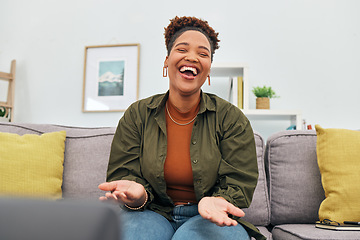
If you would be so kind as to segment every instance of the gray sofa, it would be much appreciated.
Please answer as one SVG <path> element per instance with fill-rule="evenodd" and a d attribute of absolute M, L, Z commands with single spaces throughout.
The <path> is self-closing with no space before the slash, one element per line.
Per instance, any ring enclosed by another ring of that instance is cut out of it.
<path fill-rule="evenodd" d="M 67 134 L 65 145 L 65 153 L 63 179 L 62 187 L 64 200 L 55 201 L 32 199 L 13 199 L 6 197 L 0 198 L 0 239 L 17 240 L 30 239 L 28 240 L 66 239 L 89 240 L 118 240 L 120 231 L 117 213 L 112 206 L 99 202 L 98 197 L 103 193 L 97 187 L 100 182 L 105 182 L 107 165 L 111 142 L 116 128 L 86 128 L 68 127 L 40 124 L 21 124 L 0 122 L 0 132 L 16 133 L 20 135 L 29 134 L 37 134 L 65 130 Z"/>
<path fill-rule="evenodd" d="M 321 202 L 324 198 L 324 193 L 321 183 L 321 178 L 317 164 L 316 151 L 316 131 L 296 131 L 292 130 L 277 133 L 268 138 L 266 144 L 261 136 L 257 132 L 255 135 L 259 173 L 259 179 L 251 206 L 244 210 L 246 214 L 245 219 L 255 224 L 267 238 L 276 240 L 281 239 L 287 240 L 298 239 L 360 239 L 360 232 L 346 231 L 342 232 L 317 229 L 314 224 L 318 217 L 318 209 Z M 62 191 L 65 199 L 96 199 L 103 194 L 96 186 L 106 180 L 106 172 L 111 142 L 116 128 L 85 128 L 40 124 L 0 123 L 0 132 L 8 132 L 20 134 L 39 134 L 56 131 L 65 130 L 67 135 L 65 146 L 65 156 Z"/>

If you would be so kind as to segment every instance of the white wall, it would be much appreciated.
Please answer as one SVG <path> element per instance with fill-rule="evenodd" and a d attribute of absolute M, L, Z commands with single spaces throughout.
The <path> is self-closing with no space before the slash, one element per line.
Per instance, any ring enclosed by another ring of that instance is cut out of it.
<path fill-rule="evenodd" d="M 9 71 L 11 59 L 17 59 L 17 69 L 15 107 L 15 122 L 48 123 L 83 126 L 115 126 L 123 113 L 85 113 L 81 112 L 83 82 L 84 46 L 113 44 L 140 43 L 140 76 L 139 97 L 143 98 L 159 92 L 167 91 L 168 81 L 162 77 L 162 66 L 166 54 L 163 35 L 164 28 L 175 15 L 197 16 L 207 20 L 220 34 L 220 48 L 214 56 L 214 62 L 234 62 L 247 63 L 250 68 L 250 85 L 271 85 L 281 98 L 272 100 L 271 109 L 301 109 L 308 124 L 319 124 L 325 127 L 334 127 L 354 129 L 360 129 L 360 70 L 360 0 L 265 0 L 183 1 L 155 0 L 151 1 L 91 0 L 0 0 L 0 71 Z M 266 123 L 265 129 L 253 123 L 255 130 L 272 131 L 277 127 L 275 123 Z M 251 107 L 255 108 L 255 97 L 251 94 Z M 284 128 L 290 123 L 281 123 Z"/>

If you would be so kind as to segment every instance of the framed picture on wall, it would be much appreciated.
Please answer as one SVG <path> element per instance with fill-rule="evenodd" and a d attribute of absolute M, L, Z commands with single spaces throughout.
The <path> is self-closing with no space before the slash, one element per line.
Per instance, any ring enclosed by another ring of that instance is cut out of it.
<path fill-rule="evenodd" d="M 82 112 L 104 112 L 125 111 L 129 105 L 138 99 L 139 64 L 139 44 L 125 44 L 123 45 L 113 45 L 91 46 L 85 47 L 85 51 L 83 89 L 83 93 Z"/>

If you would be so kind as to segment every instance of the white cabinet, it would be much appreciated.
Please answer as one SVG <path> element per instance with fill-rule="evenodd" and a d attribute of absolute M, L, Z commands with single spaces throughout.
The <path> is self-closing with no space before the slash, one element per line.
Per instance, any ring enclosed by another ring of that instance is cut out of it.
<path fill-rule="evenodd" d="M 243 107 L 242 109 L 244 113 L 249 119 L 250 121 L 263 120 L 275 121 L 278 120 L 289 120 L 291 124 L 296 126 L 296 129 L 301 130 L 302 128 L 302 114 L 300 110 L 278 110 L 250 109 L 249 106 L 250 89 L 249 84 L 249 68 L 247 64 L 235 63 L 213 63 L 210 76 L 213 77 L 226 77 L 230 81 L 235 77 L 242 76 L 243 82 L 243 95 L 242 93 L 243 101 Z M 233 96 L 237 94 L 237 87 L 228 90 L 232 92 L 232 97 L 230 100 L 234 105 L 239 106 L 236 99 L 238 98 Z"/>
<path fill-rule="evenodd" d="M 243 109 L 249 109 L 249 92 L 248 79 L 249 75 L 248 66 L 245 64 L 231 63 L 216 63 L 212 64 L 210 76 L 213 77 L 227 77 L 230 81 L 239 76 L 242 76 L 243 86 L 242 96 L 243 100 Z M 238 89 L 236 81 L 231 82 L 236 86 L 231 89 L 228 90 L 232 92 L 232 94 L 230 101 L 235 105 L 238 106 L 237 97 L 238 99 L 238 93 L 237 91 Z"/>
<path fill-rule="evenodd" d="M 303 125 L 302 120 L 302 114 L 300 110 L 274 110 L 254 109 L 243 109 L 244 114 L 248 117 L 249 120 L 273 120 L 271 121 L 278 120 L 289 120 L 291 124 L 296 126 L 296 129 L 301 130 Z"/>

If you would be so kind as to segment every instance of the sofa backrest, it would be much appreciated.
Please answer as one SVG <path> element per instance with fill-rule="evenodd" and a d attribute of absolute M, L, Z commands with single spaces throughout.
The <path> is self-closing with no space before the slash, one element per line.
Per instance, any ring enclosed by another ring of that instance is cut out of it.
<path fill-rule="evenodd" d="M 66 130 L 66 136 L 63 181 L 62 189 L 64 198 L 72 199 L 77 198 L 96 199 L 104 194 L 98 187 L 99 184 L 106 181 L 106 174 L 110 152 L 111 144 L 116 129 L 103 127 L 101 128 L 89 128 L 73 127 L 44 124 L 32 124 L 0 123 L 0 132 L 6 132 L 15 133 L 20 135 L 29 134 L 40 134 L 57 131 Z M 264 159 L 265 145 L 263 138 L 256 131 L 254 134 L 256 146 L 259 175 L 258 183 L 255 190 L 252 203 L 248 209 L 244 209 L 246 215 L 244 219 L 258 226 L 267 226 L 270 221 L 270 205 L 266 180 Z"/>
<path fill-rule="evenodd" d="M 265 148 L 265 144 L 264 140 L 260 134 L 254 131 L 255 142 L 256 146 L 257 158 L 259 173 L 258 182 L 254 194 L 252 202 L 249 208 L 244 210 L 245 214 L 244 220 L 248 221 L 257 226 L 267 226 L 270 222 L 270 207 L 268 191 L 267 186 L 267 182 L 265 172 L 264 156 Z"/>
<path fill-rule="evenodd" d="M 269 189 L 271 216 L 270 222 L 274 225 L 280 224 L 303 223 L 314 223 L 318 218 L 318 210 L 321 202 L 325 197 L 321 182 L 321 177 L 317 162 L 316 147 L 316 132 L 311 130 L 292 130 L 290 131 L 284 131 L 276 133 L 268 138 L 266 146 L 265 159 Z"/>
<path fill-rule="evenodd" d="M 43 124 L 32 124 L 0 123 L 0 132 L 4 132 L 15 133 L 20 135 L 29 134 L 37 134 L 39 135 L 44 133 L 65 130 L 66 132 L 65 152 L 64 163 L 63 182 L 62 189 L 64 198 L 77 198 L 96 199 L 104 194 L 98 187 L 99 184 L 106 181 L 106 174 L 110 152 L 111 143 L 115 132 L 115 128 L 108 127 L 94 128 L 71 127 Z"/>

